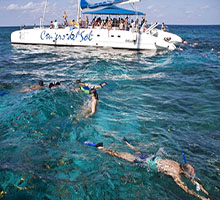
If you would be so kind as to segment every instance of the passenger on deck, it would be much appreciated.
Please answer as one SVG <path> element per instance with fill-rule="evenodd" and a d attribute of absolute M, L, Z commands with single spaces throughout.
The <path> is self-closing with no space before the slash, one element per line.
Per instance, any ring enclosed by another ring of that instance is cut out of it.
<path fill-rule="evenodd" d="M 82 20 L 81 16 L 78 20 L 79 28 L 83 27 L 82 26 Z"/>
<path fill-rule="evenodd" d="M 144 16 L 143 15 L 141 22 L 141 28 L 142 26 L 145 22 L 146 20 Z"/>
<path fill-rule="evenodd" d="M 117 19 L 115 18 L 113 18 L 112 27 L 119 27 L 119 25 L 117 23 Z"/>
<path fill-rule="evenodd" d="M 161 30 L 166 31 L 166 29 L 164 23 L 162 23 Z"/>
<path fill-rule="evenodd" d="M 119 25 L 119 29 L 121 30 L 124 30 L 124 24 L 122 18 Z"/>
<path fill-rule="evenodd" d="M 96 15 L 92 20 L 91 24 L 95 24 L 96 19 Z"/>
<path fill-rule="evenodd" d="M 105 24 L 103 19 L 101 22 L 101 23 L 100 27 L 101 25 L 101 29 L 105 28 Z"/>
<path fill-rule="evenodd" d="M 70 21 L 70 25 L 73 27 L 76 25 L 75 22 L 74 18 L 73 20 Z"/>
<path fill-rule="evenodd" d="M 105 22 L 107 24 L 109 19 L 107 18 L 109 17 L 106 17 Z"/>
<path fill-rule="evenodd" d="M 58 23 L 56 19 L 53 23 L 54 29 L 58 29 Z"/>
<path fill-rule="evenodd" d="M 128 17 L 125 18 L 124 26 L 124 30 L 129 31 Z"/>
<path fill-rule="evenodd" d="M 89 21 L 88 16 L 86 16 L 85 21 L 85 28 L 88 28 L 89 26 Z"/>
<path fill-rule="evenodd" d="M 67 19 L 68 15 L 67 17 L 66 11 L 64 11 L 64 17 L 63 15 L 64 21 L 64 27 L 68 26 L 69 25 Z"/>
<path fill-rule="evenodd" d="M 143 32 L 145 32 L 147 28 L 147 23 L 146 19 L 142 25 L 141 30 Z"/>
<path fill-rule="evenodd" d="M 139 28 L 139 19 L 137 18 L 135 22 L 136 31 L 138 32 Z"/>
<path fill-rule="evenodd" d="M 110 31 L 112 27 L 112 23 L 111 19 L 109 19 L 107 24 L 107 28 L 109 32 Z"/>
<path fill-rule="evenodd" d="M 51 21 L 49 26 L 51 30 L 52 28 L 53 30 L 53 21 Z"/>
<path fill-rule="evenodd" d="M 133 33 L 135 30 L 135 23 L 133 19 L 132 18 L 130 26 Z"/>

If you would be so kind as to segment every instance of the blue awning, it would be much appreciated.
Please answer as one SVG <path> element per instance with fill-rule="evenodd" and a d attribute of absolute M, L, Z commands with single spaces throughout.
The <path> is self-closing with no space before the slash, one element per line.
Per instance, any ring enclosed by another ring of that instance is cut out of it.
<path fill-rule="evenodd" d="M 83 14 L 89 14 L 104 15 L 144 15 L 144 13 L 137 11 L 130 10 L 117 7 L 118 6 L 111 6 L 107 7 L 103 9 L 92 11 L 83 12 Z"/>

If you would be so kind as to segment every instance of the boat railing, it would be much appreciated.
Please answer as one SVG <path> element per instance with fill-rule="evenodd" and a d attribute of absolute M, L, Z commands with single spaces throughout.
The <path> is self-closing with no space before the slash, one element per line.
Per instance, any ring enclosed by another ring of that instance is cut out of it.
<path fill-rule="evenodd" d="M 146 33 L 149 33 L 150 32 L 160 24 L 157 22 L 156 22 L 150 26 L 146 31 Z"/>

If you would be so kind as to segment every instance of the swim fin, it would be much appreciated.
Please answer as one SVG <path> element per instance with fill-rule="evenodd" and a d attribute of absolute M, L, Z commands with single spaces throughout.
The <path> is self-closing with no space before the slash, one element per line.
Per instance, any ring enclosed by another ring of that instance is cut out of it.
<path fill-rule="evenodd" d="M 103 143 L 93 143 L 89 141 L 84 141 L 86 142 L 82 142 L 82 144 L 95 147 L 99 147 L 103 146 Z"/>
<path fill-rule="evenodd" d="M 123 137 L 123 140 L 126 142 L 130 144 L 130 141 L 125 137 Z"/>

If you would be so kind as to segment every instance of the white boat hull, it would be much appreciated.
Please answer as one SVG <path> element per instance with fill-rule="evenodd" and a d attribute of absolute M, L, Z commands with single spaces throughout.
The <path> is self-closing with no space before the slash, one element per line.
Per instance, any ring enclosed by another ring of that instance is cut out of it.
<path fill-rule="evenodd" d="M 24 29 L 16 31 L 11 34 L 11 42 L 14 44 L 38 44 L 43 45 L 66 46 L 83 46 L 104 47 L 119 48 L 123 49 L 144 50 L 155 50 L 162 49 L 173 50 L 176 48 L 174 44 L 167 42 L 163 39 L 156 37 L 149 33 L 140 33 L 128 31 L 116 30 L 112 30 L 108 31 L 107 29 L 81 29 L 68 27 L 64 29 L 34 28 L 36 29 Z"/>
<path fill-rule="evenodd" d="M 152 30 L 151 34 L 157 37 L 158 37 L 158 39 L 164 40 L 169 39 L 169 42 L 175 44 L 182 43 L 182 38 L 175 34 L 161 30 L 157 29 L 153 29 L 155 30 Z"/>

